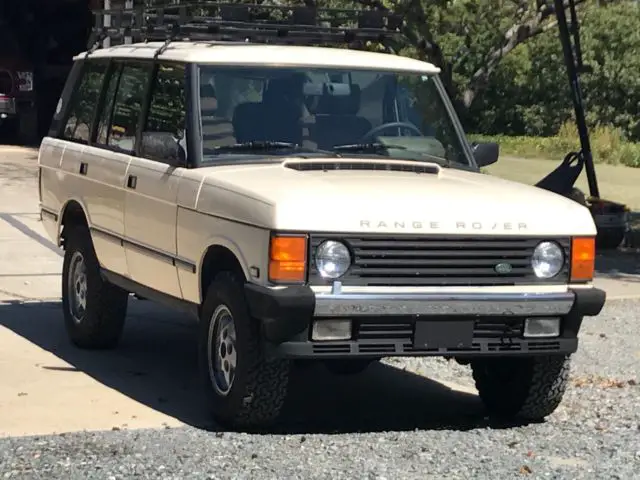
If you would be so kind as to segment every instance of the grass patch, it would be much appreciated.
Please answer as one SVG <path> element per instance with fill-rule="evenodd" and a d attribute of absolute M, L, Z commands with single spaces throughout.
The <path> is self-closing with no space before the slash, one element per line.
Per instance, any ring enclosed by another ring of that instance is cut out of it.
<path fill-rule="evenodd" d="M 555 137 L 527 137 L 499 135 L 493 136 L 472 134 L 468 135 L 470 141 L 489 141 L 499 143 L 502 154 L 516 156 L 522 158 L 552 159 L 560 162 L 568 152 L 579 150 L 580 144 L 575 125 L 571 123 L 565 123 Z M 600 126 L 592 129 L 589 136 L 595 163 L 600 163 L 614 165 L 622 165 L 635 168 L 640 168 L 640 143 L 629 142 L 625 140 L 621 130 L 606 126 Z"/>

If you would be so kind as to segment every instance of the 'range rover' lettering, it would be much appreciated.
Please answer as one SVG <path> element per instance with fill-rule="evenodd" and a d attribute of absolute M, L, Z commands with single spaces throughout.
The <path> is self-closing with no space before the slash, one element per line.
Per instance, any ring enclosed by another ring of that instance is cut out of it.
<path fill-rule="evenodd" d="M 460 221 L 452 222 L 450 225 L 439 221 L 382 221 L 360 220 L 360 228 L 377 229 L 375 228 L 384 229 L 392 228 L 399 229 L 424 230 L 447 230 L 449 225 L 452 230 L 489 230 L 498 231 L 502 230 L 506 231 L 515 230 L 523 231 L 528 229 L 527 223 L 522 222 L 480 222 L 476 221 L 470 222 Z"/>

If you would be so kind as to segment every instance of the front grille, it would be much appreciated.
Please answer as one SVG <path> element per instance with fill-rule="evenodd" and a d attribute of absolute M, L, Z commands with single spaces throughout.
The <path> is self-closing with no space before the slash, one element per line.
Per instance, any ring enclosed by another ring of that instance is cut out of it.
<path fill-rule="evenodd" d="M 531 263 L 534 247 L 544 238 L 502 237 L 459 237 L 411 236 L 397 237 L 372 235 L 349 236 L 312 234 L 310 238 L 311 251 L 309 281 L 310 285 L 327 285 L 332 281 L 323 279 L 317 271 L 313 253 L 318 245 L 328 239 L 340 240 L 348 246 L 353 258 L 353 264 L 349 271 L 340 279 L 344 285 L 379 286 L 501 286 L 542 283 L 549 284 L 562 284 L 568 282 L 569 272 L 568 262 L 560 274 L 549 280 L 541 280 L 534 275 Z M 570 238 L 554 238 L 564 249 L 566 259 L 570 258 Z M 512 267 L 509 272 L 497 273 L 496 265 L 506 263 Z"/>
<path fill-rule="evenodd" d="M 0 71 L 0 94 L 10 95 L 13 91 L 13 81 L 12 77 L 10 73 L 6 71 Z"/>

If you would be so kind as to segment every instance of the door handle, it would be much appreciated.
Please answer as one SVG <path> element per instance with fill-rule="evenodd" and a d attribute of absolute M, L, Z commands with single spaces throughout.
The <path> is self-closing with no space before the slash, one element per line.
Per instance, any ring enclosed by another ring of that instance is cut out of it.
<path fill-rule="evenodd" d="M 79 173 L 82 175 L 87 175 L 88 165 L 86 162 L 81 162 L 80 165 L 79 169 Z"/>
<path fill-rule="evenodd" d="M 133 189 L 135 189 L 137 184 L 137 177 L 133 175 L 129 175 L 127 181 L 127 187 Z"/>

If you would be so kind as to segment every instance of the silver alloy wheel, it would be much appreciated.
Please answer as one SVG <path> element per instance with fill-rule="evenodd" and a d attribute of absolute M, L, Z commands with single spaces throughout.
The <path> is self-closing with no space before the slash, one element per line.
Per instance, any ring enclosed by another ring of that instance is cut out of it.
<path fill-rule="evenodd" d="M 235 325 L 233 317 L 229 309 L 226 305 L 219 305 L 214 312 L 209 326 L 207 355 L 208 355 L 209 376 L 216 392 L 222 396 L 226 396 L 232 388 L 237 364 L 236 335 Z"/>
<path fill-rule="evenodd" d="M 70 264 L 68 281 L 69 301 L 69 305 L 70 313 L 76 324 L 80 324 L 83 320 L 85 315 L 87 302 L 87 279 L 86 264 L 82 253 L 76 251 L 73 254 Z"/>

